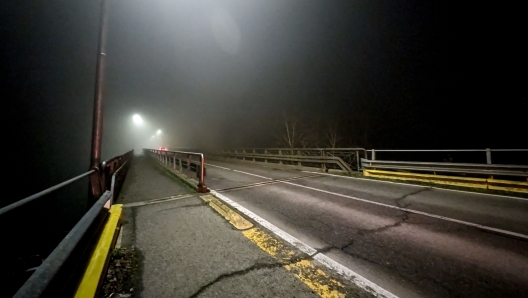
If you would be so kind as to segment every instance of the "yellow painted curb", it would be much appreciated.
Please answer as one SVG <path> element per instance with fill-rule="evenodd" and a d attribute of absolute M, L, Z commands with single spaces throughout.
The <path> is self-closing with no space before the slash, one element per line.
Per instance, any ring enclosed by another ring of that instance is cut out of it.
<path fill-rule="evenodd" d="M 222 203 L 215 197 L 211 195 L 203 195 L 205 196 L 200 196 L 203 200 L 207 202 L 210 206 L 220 214 L 227 220 L 236 228 L 239 230 L 245 230 L 253 227 L 253 224 L 241 216 L 236 212 L 232 210 L 227 206 Z"/>
<path fill-rule="evenodd" d="M 487 189 L 502 190 L 506 191 L 528 193 L 528 182 L 523 182 L 482 178 L 462 177 L 428 174 L 412 173 L 388 171 L 376 170 L 364 170 L 362 175 L 371 177 L 387 179 L 392 179 L 408 181 L 415 181 L 439 184 L 459 186 L 463 187 Z"/>
<path fill-rule="evenodd" d="M 242 234 L 264 251 L 280 262 L 281 266 L 292 273 L 301 281 L 319 296 L 333 298 L 342 297 L 346 297 L 346 291 L 343 285 L 320 269 L 312 262 L 301 258 L 301 254 L 287 247 L 279 240 L 269 235 L 263 231 L 257 228 L 253 228 L 253 224 L 248 221 L 223 203 L 213 195 L 204 195 L 200 197 L 238 229 L 243 230 Z"/>
<path fill-rule="evenodd" d="M 380 178 L 393 179 L 411 181 L 416 181 L 440 184 L 468 187 L 476 188 L 480 188 L 487 189 L 487 183 L 486 178 L 477 178 L 459 177 L 440 175 L 426 174 L 412 173 L 398 172 L 375 170 L 364 170 L 364 176 L 368 176 Z"/>
<path fill-rule="evenodd" d="M 78 298 L 93 298 L 96 294 L 101 280 L 103 276 L 103 272 L 109 259 L 109 252 L 115 240 L 119 226 L 123 205 L 117 204 L 110 207 L 110 215 L 91 258 L 87 268 L 84 274 L 81 282 L 76 292 L 75 297 Z"/>
<path fill-rule="evenodd" d="M 291 272 L 307 286 L 321 297 L 346 297 L 346 292 L 344 286 L 338 281 L 331 277 L 313 263 L 305 259 L 294 260 L 298 254 L 285 246 L 278 240 L 257 228 L 252 229 L 241 232 L 264 251 L 285 265 L 281 266 Z"/>
<path fill-rule="evenodd" d="M 489 189 L 503 190 L 506 191 L 517 192 L 528 193 L 528 182 L 524 182 L 514 181 L 505 180 L 491 179 L 492 178 L 488 179 L 488 185 Z"/>

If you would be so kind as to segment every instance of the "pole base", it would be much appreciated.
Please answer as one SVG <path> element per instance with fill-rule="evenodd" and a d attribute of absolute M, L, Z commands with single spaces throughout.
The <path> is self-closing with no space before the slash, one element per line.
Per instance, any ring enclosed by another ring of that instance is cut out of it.
<path fill-rule="evenodd" d="M 205 185 L 201 184 L 199 184 L 198 187 L 197 191 L 199 192 L 197 193 L 209 193 L 210 191 Z"/>

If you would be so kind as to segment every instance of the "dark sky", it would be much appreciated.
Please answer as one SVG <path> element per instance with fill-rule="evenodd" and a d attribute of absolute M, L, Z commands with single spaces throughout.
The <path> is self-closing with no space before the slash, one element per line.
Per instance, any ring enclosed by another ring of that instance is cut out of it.
<path fill-rule="evenodd" d="M 283 1 L 236 1 L 110 0 L 104 123 L 103 159 L 125 152 L 140 140 L 144 146 L 199 147 L 276 147 L 276 136 L 284 114 L 301 119 L 304 129 L 315 129 L 333 121 L 339 123 L 342 146 L 355 145 L 368 148 L 527 148 L 527 124 L 526 25 L 523 6 L 448 3 L 444 1 Z M 17 176 L 33 170 L 41 184 L 58 182 L 88 169 L 100 1 L 3 1 L 0 5 L 0 26 L 1 92 L 8 111 L 5 144 L 19 154 L 8 153 L 8 168 Z M 147 121 L 142 128 L 135 127 L 130 119 L 137 112 Z M 163 131 L 161 144 L 148 143 L 156 128 Z"/>

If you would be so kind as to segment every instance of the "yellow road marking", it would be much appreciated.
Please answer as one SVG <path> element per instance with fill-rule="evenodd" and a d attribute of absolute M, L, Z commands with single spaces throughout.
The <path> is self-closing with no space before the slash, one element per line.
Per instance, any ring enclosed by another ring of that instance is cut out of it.
<path fill-rule="evenodd" d="M 284 268 L 291 272 L 309 288 L 322 297 L 346 297 L 345 288 L 340 282 L 334 279 L 317 267 L 310 261 L 303 259 L 296 261 L 296 257 L 301 257 L 296 252 L 288 248 L 280 241 L 257 228 L 253 228 L 242 232 L 245 236 L 266 252 L 276 259 L 284 263 Z"/>
<path fill-rule="evenodd" d="M 99 239 L 96 247 L 93 253 L 87 268 L 84 274 L 81 282 L 75 294 L 75 298 L 83 298 L 85 297 L 94 298 L 103 274 L 109 256 L 109 252 L 113 243 L 119 227 L 118 226 L 122 211 L 123 204 L 115 204 L 110 209 L 110 216 Z"/>
<path fill-rule="evenodd" d="M 317 267 L 310 261 L 301 258 L 301 254 L 287 247 L 280 241 L 257 228 L 253 228 L 252 224 L 212 195 L 205 195 L 200 197 L 238 229 L 243 230 L 243 235 L 253 242 L 264 251 L 279 261 L 283 265 L 282 267 L 294 274 L 302 282 L 316 293 L 322 297 L 345 297 L 345 288 L 340 282 L 334 279 Z"/>
<path fill-rule="evenodd" d="M 245 230 L 253 227 L 253 224 L 244 218 L 227 206 L 219 201 L 217 198 L 211 195 L 199 196 L 227 220 L 236 228 L 240 230 Z"/>

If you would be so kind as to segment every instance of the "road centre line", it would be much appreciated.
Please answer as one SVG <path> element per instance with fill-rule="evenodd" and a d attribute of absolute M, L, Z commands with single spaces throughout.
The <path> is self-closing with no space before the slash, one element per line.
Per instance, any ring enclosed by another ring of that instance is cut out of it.
<path fill-rule="evenodd" d="M 232 171 L 241 173 L 257 177 L 269 180 L 273 180 L 274 179 L 270 178 L 254 174 L 250 173 L 237 170 L 232 170 Z"/>
<path fill-rule="evenodd" d="M 293 186 L 300 187 L 324 193 L 351 199 L 363 202 L 385 207 L 394 209 L 406 212 L 417 214 L 429 217 L 448 221 L 464 225 L 478 228 L 494 232 L 512 236 L 517 237 L 528 240 L 528 235 L 526 235 L 514 232 L 491 227 L 469 222 L 447 217 L 424 212 L 406 208 L 391 205 L 363 199 L 356 197 L 333 192 L 311 187 L 284 181 L 281 181 L 281 183 L 288 184 Z M 248 173 L 240 171 L 239 172 L 248 174 Z"/>
<path fill-rule="evenodd" d="M 300 172 L 318 174 L 328 176 L 343 178 L 349 179 L 353 179 L 371 181 L 385 183 L 396 184 L 408 186 L 421 187 L 430 187 L 434 189 L 465 193 L 474 194 L 480 195 L 491 196 L 506 198 L 520 200 L 524 200 L 528 201 L 528 199 L 519 197 L 510 196 L 494 194 L 489 194 L 477 192 L 467 191 L 454 189 L 444 188 L 432 186 L 427 186 L 398 182 L 382 180 L 372 179 L 357 177 L 344 176 L 340 175 L 325 173 L 309 171 L 304 171 L 304 170 Z"/>
<path fill-rule="evenodd" d="M 398 297 L 353 271 L 330 258 L 296 238 L 272 224 L 224 195 L 212 190 L 211 193 L 215 196 L 247 216 L 254 220 L 267 229 L 290 244 L 317 260 L 326 267 L 344 276 L 363 289 L 373 294 L 378 297 L 397 298 Z"/>
<path fill-rule="evenodd" d="M 244 189 L 262 186 L 265 186 L 279 183 L 285 181 L 291 181 L 303 179 L 308 178 L 317 177 L 321 175 L 309 175 L 307 176 L 300 176 L 287 178 L 279 179 L 274 179 L 272 180 L 253 183 L 248 184 L 240 186 L 231 187 L 222 189 L 216 189 L 217 192 L 225 192 Z"/>

